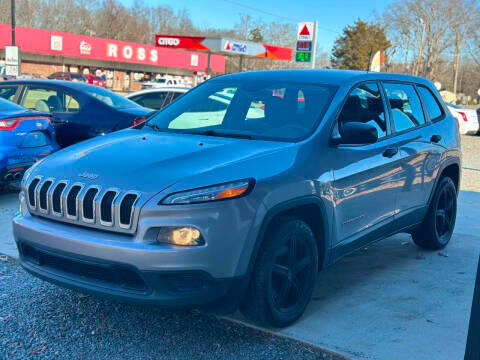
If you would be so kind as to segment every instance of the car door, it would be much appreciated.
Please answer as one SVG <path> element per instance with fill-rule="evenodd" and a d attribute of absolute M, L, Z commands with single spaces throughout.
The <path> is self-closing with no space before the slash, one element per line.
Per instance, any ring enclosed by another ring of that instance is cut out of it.
<path fill-rule="evenodd" d="M 341 136 L 341 125 L 348 122 L 359 122 L 370 123 L 377 128 L 378 140 L 375 144 L 361 145 L 336 145 L 332 154 L 335 160 L 333 189 L 333 196 L 335 204 L 335 242 L 340 255 L 388 233 L 393 221 L 401 167 L 396 140 L 390 136 L 390 128 L 385 103 L 381 89 L 376 82 L 367 82 L 359 85 L 352 90 L 347 98 L 339 115 L 334 130 L 334 136 Z"/>
<path fill-rule="evenodd" d="M 65 147 L 79 141 L 80 134 L 74 128 L 75 118 L 80 110 L 79 101 L 73 96 L 64 91 L 52 87 L 37 85 L 28 85 L 25 89 L 21 97 L 20 105 L 33 110 L 52 113 L 51 119 L 56 131 L 56 140 L 61 147 Z"/>
<path fill-rule="evenodd" d="M 388 103 L 392 121 L 392 130 L 399 143 L 399 153 L 402 165 L 402 174 L 395 214 L 396 220 L 395 227 L 400 229 L 418 222 L 421 218 L 431 192 L 444 149 L 439 134 L 435 134 L 436 130 L 435 125 L 431 123 L 423 109 L 422 103 L 414 84 L 405 83 L 385 82 L 383 85 Z"/>

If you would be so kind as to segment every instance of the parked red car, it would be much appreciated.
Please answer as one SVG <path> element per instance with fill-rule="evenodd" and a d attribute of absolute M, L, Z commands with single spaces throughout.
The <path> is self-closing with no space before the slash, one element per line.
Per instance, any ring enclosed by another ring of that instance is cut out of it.
<path fill-rule="evenodd" d="M 90 84 L 98 86 L 105 88 L 106 86 L 105 82 L 101 77 L 93 75 L 87 75 L 87 82 Z"/>

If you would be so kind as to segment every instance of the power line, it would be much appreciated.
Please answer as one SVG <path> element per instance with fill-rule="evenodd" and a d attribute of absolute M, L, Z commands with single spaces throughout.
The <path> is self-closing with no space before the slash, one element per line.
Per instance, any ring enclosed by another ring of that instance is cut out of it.
<path fill-rule="evenodd" d="M 236 1 L 230 0 L 222 0 L 222 1 L 247 9 L 261 13 L 271 16 L 287 20 L 290 22 L 297 23 L 303 21 L 303 20 L 296 19 L 276 14 L 251 6 L 240 3 Z M 321 30 L 337 34 L 339 32 L 325 27 L 317 26 L 318 29 Z"/>

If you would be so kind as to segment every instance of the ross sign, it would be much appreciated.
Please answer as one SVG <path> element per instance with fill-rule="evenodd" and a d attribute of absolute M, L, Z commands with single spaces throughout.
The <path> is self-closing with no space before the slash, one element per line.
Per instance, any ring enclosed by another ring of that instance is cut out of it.
<path fill-rule="evenodd" d="M 296 47 L 296 51 L 305 52 L 303 51 L 311 52 L 312 50 L 312 41 L 297 41 Z"/>
<path fill-rule="evenodd" d="M 21 69 L 20 48 L 17 46 L 5 46 L 5 54 L 6 62 L 5 60 L 6 65 L 5 74 L 9 76 L 16 76 L 20 75 L 21 71 Z"/>
<path fill-rule="evenodd" d="M 296 62 L 311 62 L 312 53 L 310 52 L 296 52 Z"/>
<path fill-rule="evenodd" d="M 298 22 L 297 40 L 306 41 L 313 41 L 314 35 L 314 22 Z"/>

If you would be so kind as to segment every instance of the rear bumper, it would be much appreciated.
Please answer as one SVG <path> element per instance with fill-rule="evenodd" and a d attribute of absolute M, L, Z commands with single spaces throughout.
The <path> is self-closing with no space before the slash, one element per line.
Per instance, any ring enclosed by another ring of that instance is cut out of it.
<path fill-rule="evenodd" d="M 480 129 L 480 124 L 477 122 L 469 122 L 465 123 L 461 123 L 460 128 L 460 132 L 463 134 L 474 135 L 478 133 Z"/>
<path fill-rule="evenodd" d="M 200 271 L 148 271 L 140 270 L 130 265 L 100 259 L 85 257 L 39 246 L 24 240 L 17 240 L 21 266 L 30 273 L 39 278 L 63 287 L 105 298 L 130 303 L 169 307 L 197 306 L 202 307 L 220 303 L 229 312 L 234 311 L 238 306 L 238 298 L 235 294 L 237 290 L 243 287 L 244 277 L 221 279 L 214 279 L 207 273 Z"/>

